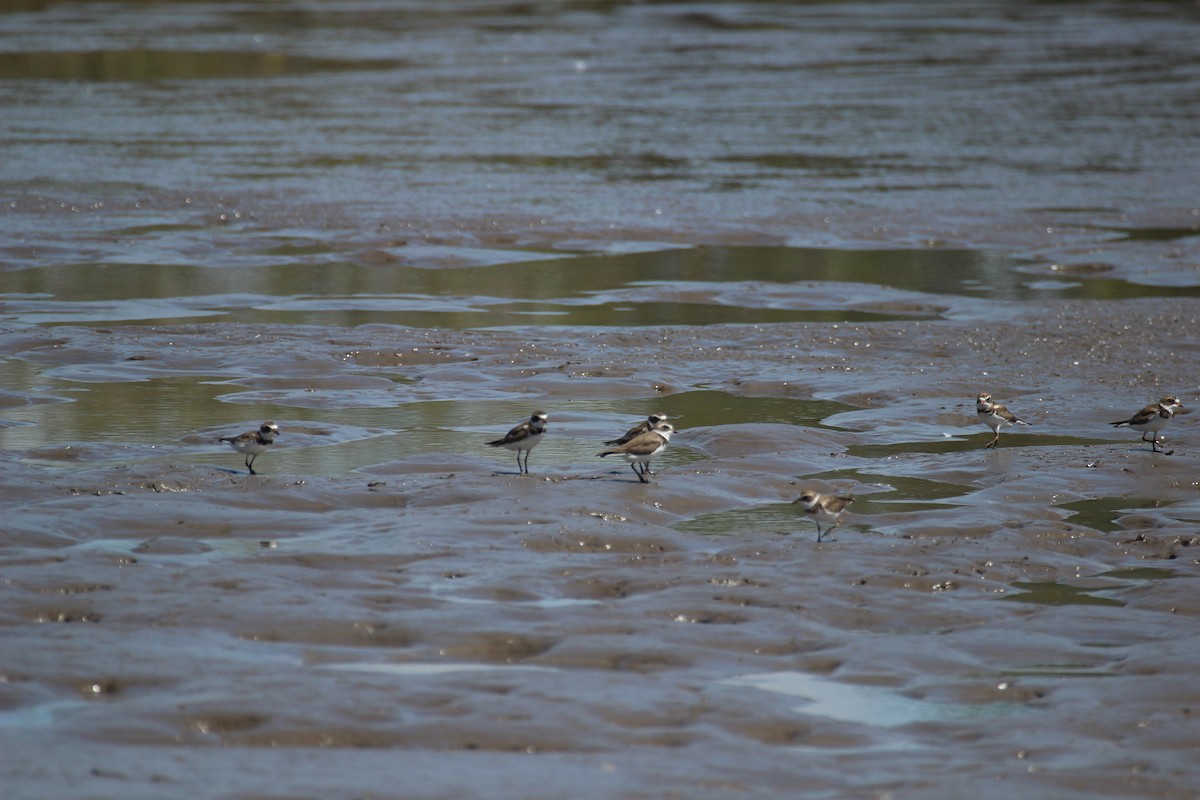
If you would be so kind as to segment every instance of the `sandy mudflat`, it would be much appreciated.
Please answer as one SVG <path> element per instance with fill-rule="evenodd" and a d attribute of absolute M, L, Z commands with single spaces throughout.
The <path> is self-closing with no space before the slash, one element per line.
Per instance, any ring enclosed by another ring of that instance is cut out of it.
<path fill-rule="evenodd" d="M 1200 651 L 1200 415 L 1173 420 L 1162 453 L 1110 424 L 1169 392 L 1200 406 L 1200 247 L 1195 4 L 1177 3 L 525 3 L 271 2 L 15 3 L 0 18 L 0 698 L 0 795 L 4 800 L 164 798 L 691 798 L 1189 800 L 1200 793 L 1195 677 Z M 659 410 L 680 429 L 645 486 L 626 465 L 596 458 L 602 443 Z M 851 511 L 825 543 L 791 503 L 805 487 L 855 495 Z M 520 478 L 513 454 L 484 446 L 540 408 L 551 426 Z M 283 432 L 250 475 L 220 439 L 268 420 Z M 1029 422 L 990 450 L 972 403 L 985 390 Z"/>
<path fill-rule="evenodd" d="M 309 394 L 253 478 L 203 424 L 163 442 L 74 441 L 4 460 L 4 733 L 17 797 L 48 787 L 95 796 L 146 797 L 203 783 L 218 795 L 391 795 L 401 772 L 413 796 L 488 793 L 592 797 L 784 792 L 802 782 L 817 795 L 939 794 L 1188 797 L 1196 781 L 1191 683 L 1196 640 L 1198 434 L 1187 416 L 1169 429 L 1170 457 L 1105 424 L 1169 387 L 1157 372 L 1176 329 L 1197 330 L 1192 300 L 1028 304 L 1009 319 L 585 331 L 418 331 L 382 326 L 340 330 L 212 325 L 28 329 L 7 339 L 11 354 L 47 374 L 88 372 L 98 391 L 130 364 L 142 371 L 132 402 L 190 373 L 221 374 L 205 353 L 219 343 L 222 364 L 267 359 L 266 374 L 233 377 L 223 392 Z M 629 469 L 593 458 L 600 441 L 657 408 L 683 416 L 652 486 L 638 485 Z M 533 402 L 551 414 L 551 429 L 522 479 L 507 454 L 481 447 Z M 822 545 L 789 503 L 805 485 L 855 492 L 854 514 Z M 988 452 L 969 398 L 985 386 L 1033 423 Z M 357 409 L 346 398 L 379 390 L 365 375 L 390 375 L 418 408 Z"/>

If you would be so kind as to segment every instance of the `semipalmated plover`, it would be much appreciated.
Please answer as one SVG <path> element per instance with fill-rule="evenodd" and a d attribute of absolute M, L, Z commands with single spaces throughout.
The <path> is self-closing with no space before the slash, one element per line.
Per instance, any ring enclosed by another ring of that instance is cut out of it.
<path fill-rule="evenodd" d="M 279 433 L 278 427 L 274 421 L 265 421 L 257 431 L 248 431 L 233 437 L 221 437 L 219 441 L 229 444 L 233 450 L 246 456 L 245 463 L 251 475 L 257 474 L 252 465 L 257 455 L 265 451 Z"/>
<path fill-rule="evenodd" d="M 543 411 L 535 411 L 528 420 L 512 428 L 503 438 L 487 442 L 490 447 L 502 447 L 516 452 L 517 462 L 520 474 L 528 474 L 528 460 L 530 451 L 539 444 L 548 424 L 548 417 Z M 521 457 L 521 451 L 525 452 L 524 466 Z"/>
<path fill-rule="evenodd" d="M 623 444 L 596 454 L 600 457 L 611 455 L 620 455 L 628 461 L 641 483 L 649 483 L 647 476 L 651 459 L 666 449 L 674 429 L 669 422 L 660 421 L 652 429 L 640 434 Z"/>
<path fill-rule="evenodd" d="M 976 407 L 977 415 L 982 423 L 993 431 L 994 437 L 986 446 L 986 448 L 995 448 L 998 444 L 999 432 L 1002 427 L 1017 425 L 1032 425 L 1020 419 L 1008 410 L 1006 406 L 992 402 L 992 396 L 988 392 L 978 393 Z"/>
<path fill-rule="evenodd" d="M 1182 404 L 1176 396 L 1168 396 L 1162 398 L 1156 403 L 1146 406 L 1128 419 L 1110 423 L 1115 427 L 1127 426 L 1135 430 L 1143 432 L 1140 440 L 1145 441 L 1146 432 L 1152 434 L 1151 444 L 1153 452 L 1158 452 L 1158 431 L 1162 430 L 1170 421 L 1176 412 L 1183 409 Z"/>
<path fill-rule="evenodd" d="M 642 422 L 630 429 L 623 435 L 620 438 L 604 442 L 605 445 L 612 446 L 618 446 L 623 445 L 640 435 L 651 430 L 660 423 L 672 419 L 662 412 L 650 414 L 647 420 Z"/>
<path fill-rule="evenodd" d="M 817 541 L 821 543 L 823 534 L 822 525 L 828 530 L 840 524 L 842 514 L 854 498 L 850 496 L 838 496 L 818 493 L 807 489 L 793 504 L 803 504 L 805 514 L 812 517 L 817 526 L 818 534 Z"/>

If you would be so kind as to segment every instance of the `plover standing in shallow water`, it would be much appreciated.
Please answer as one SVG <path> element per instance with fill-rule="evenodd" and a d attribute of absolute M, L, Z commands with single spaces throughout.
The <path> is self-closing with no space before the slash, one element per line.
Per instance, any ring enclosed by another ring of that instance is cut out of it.
<path fill-rule="evenodd" d="M 1152 434 L 1151 444 L 1153 452 L 1158 452 L 1158 431 L 1162 430 L 1170 421 L 1175 413 L 1183 409 L 1182 404 L 1176 396 L 1168 396 L 1162 398 L 1156 403 L 1148 405 L 1128 419 L 1110 423 L 1115 427 L 1127 426 L 1134 430 L 1143 431 L 1141 440 L 1145 441 L 1146 432 Z"/>
<path fill-rule="evenodd" d="M 817 542 L 821 542 L 823 534 L 822 525 L 828 530 L 840 524 L 842 514 L 853 500 L 852 496 L 838 496 L 818 493 L 814 491 L 806 491 L 792 504 L 803 504 L 805 514 L 813 518 L 818 530 Z"/>
<path fill-rule="evenodd" d="M 989 393 L 984 392 L 977 395 L 976 412 L 981 422 L 993 431 L 994 437 L 986 446 L 986 448 L 995 448 L 998 444 L 999 432 L 1002 427 L 1017 425 L 1031 425 L 1017 417 L 1004 406 L 993 402 L 992 397 Z"/>
<path fill-rule="evenodd" d="M 628 461 L 641 483 L 649 483 L 648 474 L 652 474 L 649 468 L 650 460 L 667 448 L 674 429 L 670 423 L 664 421 L 655 425 L 653 429 L 640 434 L 623 444 L 596 454 L 600 457 L 611 455 L 620 455 Z"/>
<path fill-rule="evenodd" d="M 278 427 L 274 421 L 265 421 L 257 431 L 248 431 L 233 437 L 221 437 L 219 441 L 229 444 L 233 450 L 246 456 L 244 463 L 252 475 L 257 474 L 252 465 L 257 455 L 265 451 L 279 433 Z"/>
<path fill-rule="evenodd" d="M 611 440 L 604 442 L 605 445 L 612 446 L 618 446 L 626 444 L 634 438 L 655 428 L 660 423 L 672 419 L 662 412 L 650 414 L 647 420 L 642 422 L 630 429 L 618 439 Z"/>
<path fill-rule="evenodd" d="M 529 420 L 520 424 L 513 428 L 502 438 L 488 442 L 489 447 L 502 447 L 516 453 L 518 467 L 520 474 L 528 474 L 528 460 L 530 451 L 539 444 L 548 424 L 548 417 L 543 411 L 536 411 L 531 416 Z M 521 457 L 521 451 L 525 452 L 524 466 Z"/>

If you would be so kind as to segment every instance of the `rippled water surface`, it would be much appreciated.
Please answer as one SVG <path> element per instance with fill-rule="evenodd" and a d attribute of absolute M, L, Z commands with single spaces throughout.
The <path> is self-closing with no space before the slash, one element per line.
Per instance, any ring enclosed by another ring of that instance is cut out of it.
<path fill-rule="evenodd" d="M 11 2 L 0 13 L 0 509 L 0 795 L 7 797 L 767 797 L 1194 798 L 1200 785 L 1195 732 L 1200 438 L 1192 414 L 1171 420 L 1161 453 L 1116 422 L 1166 393 L 1200 404 L 1199 11 L 1189 3 L 730 3 L 250 2 Z M 596 458 L 604 443 L 655 411 L 670 415 L 678 431 L 643 485 L 624 462 Z M 538 409 L 551 420 L 523 478 L 510 451 L 485 446 Z M 806 487 L 855 497 L 823 542 L 793 500 Z M 247 475 L 242 456 L 218 441 L 271 418 L 282 432 Z M 972 405 L 987 390 L 1032 424 L 1003 431 L 994 451 Z"/>

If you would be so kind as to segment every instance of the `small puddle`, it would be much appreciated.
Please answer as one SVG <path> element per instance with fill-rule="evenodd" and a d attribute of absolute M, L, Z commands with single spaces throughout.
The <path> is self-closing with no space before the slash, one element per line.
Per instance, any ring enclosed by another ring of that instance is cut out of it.
<path fill-rule="evenodd" d="M 889 510 L 896 511 L 895 504 L 904 504 L 903 511 L 926 504 L 939 508 L 950 507 L 955 504 L 936 502 L 959 497 L 974 491 L 973 487 L 916 477 L 864 472 L 856 470 L 837 470 L 809 476 L 813 481 L 843 481 L 852 480 L 863 487 L 860 491 L 869 493 L 856 495 L 856 508 L 861 501 L 879 505 L 886 505 Z"/>
<path fill-rule="evenodd" d="M 848 455 L 865 458 L 883 458 L 907 454 L 924 454 L 935 455 L 984 450 L 993 435 L 980 425 L 978 428 L 962 428 L 936 439 L 895 442 L 883 444 L 865 444 L 849 446 L 846 451 Z M 1108 443 L 1104 440 L 1031 433 L 1025 429 L 1013 430 L 1004 430 L 997 451 L 1013 448 L 1042 447 L 1067 447 L 1090 446 Z"/>
<path fill-rule="evenodd" d="M 1115 579 L 1144 581 L 1153 580 L 1164 580 L 1180 577 L 1180 573 L 1168 569 L 1153 567 L 1136 567 L 1108 571 L 1100 573 L 1100 577 L 1106 577 Z"/>
<path fill-rule="evenodd" d="M 844 683 L 799 672 L 784 671 L 751 675 L 725 680 L 723 684 L 757 689 L 800 699 L 806 702 L 793 707 L 794 711 L 808 715 L 883 728 L 893 728 L 921 722 L 970 719 L 1023 710 L 1021 705 L 1009 703 L 972 704 L 926 702 L 905 697 L 891 688 Z"/>
<path fill-rule="evenodd" d="M 699 389 L 674 394 L 657 401 L 666 413 L 679 417 L 679 427 L 713 427 L 723 425 L 755 423 L 760 424 L 782 424 L 824 428 L 822 420 L 853 407 L 832 401 L 770 397 L 750 397 L 712 389 Z"/>
<path fill-rule="evenodd" d="M 56 726 L 60 719 L 74 713 L 86 712 L 92 703 L 80 700 L 60 700 L 0 711 L 0 729 L 6 729 L 27 734 L 37 731 L 50 729 Z"/>
<path fill-rule="evenodd" d="M 768 532 L 783 535 L 801 532 L 806 529 L 814 530 L 812 524 L 796 506 L 790 503 L 773 503 L 701 515 L 679 522 L 671 527 L 681 532 L 711 535 L 742 535 L 754 532 Z"/>
<path fill-rule="evenodd" d="M 516 671 L 530 672 L 528 671 L 555 672 L 555 668 L 532 665 L 457 663 L 442 664 L 424 663 L 362 663 L 348 662 L 346 663 L 320 664 L 318 668 L 325 669 L 379 674 L 400 677 L 432 676 L 483 672 Z"/>
<path fill-rule="evenodd" d="M 853 480 L 859 487 L 840 529 L 870 529 L 870 516 L 880 514 L 954 508 L 957 504 L 938 501 L 961 496 L 972 490 L 968 487 L 919 478 L 890 476 L 846 470 L 839 470 L 807 476 L 803 479 L 817 484 L 830 482 L 845 483 Z M 773 532 L 783 535 L 816 530 L 811 522 L 792 502 L 764 504 L 699 515 L 675 524 L 674 529 L 684 532 L 712 535 L 738 535 L 754 532 Z"/>
<path fill-rule="evenodd" d="M 1112 590 L 1112 587 L 1087 588 L 1070 586 L 1054 582 L 1019 582 L 1009 584 L 1015 589 L 1019 590 L 1019 594 L 1009 594 L 999 598 L 1008 601 L 1054 606 L 1073 605 L 1083 605 L 1125 607 L 1125 603 L 1111 598 L 1096 596 L 1096 592 Z"/>
<path fill-rule="evenodd" d="M 1072 513 L 1068 518 L 1070 522 L 1102 532 L 1121 531 L 1122 527 L 1116 520 L 1134 510 L 1157 508 L 1162 506 L 1162 501 L 1151 499 L 1121 498 L 1105 497 L 1062 504 L 1056 507 Z"/>

